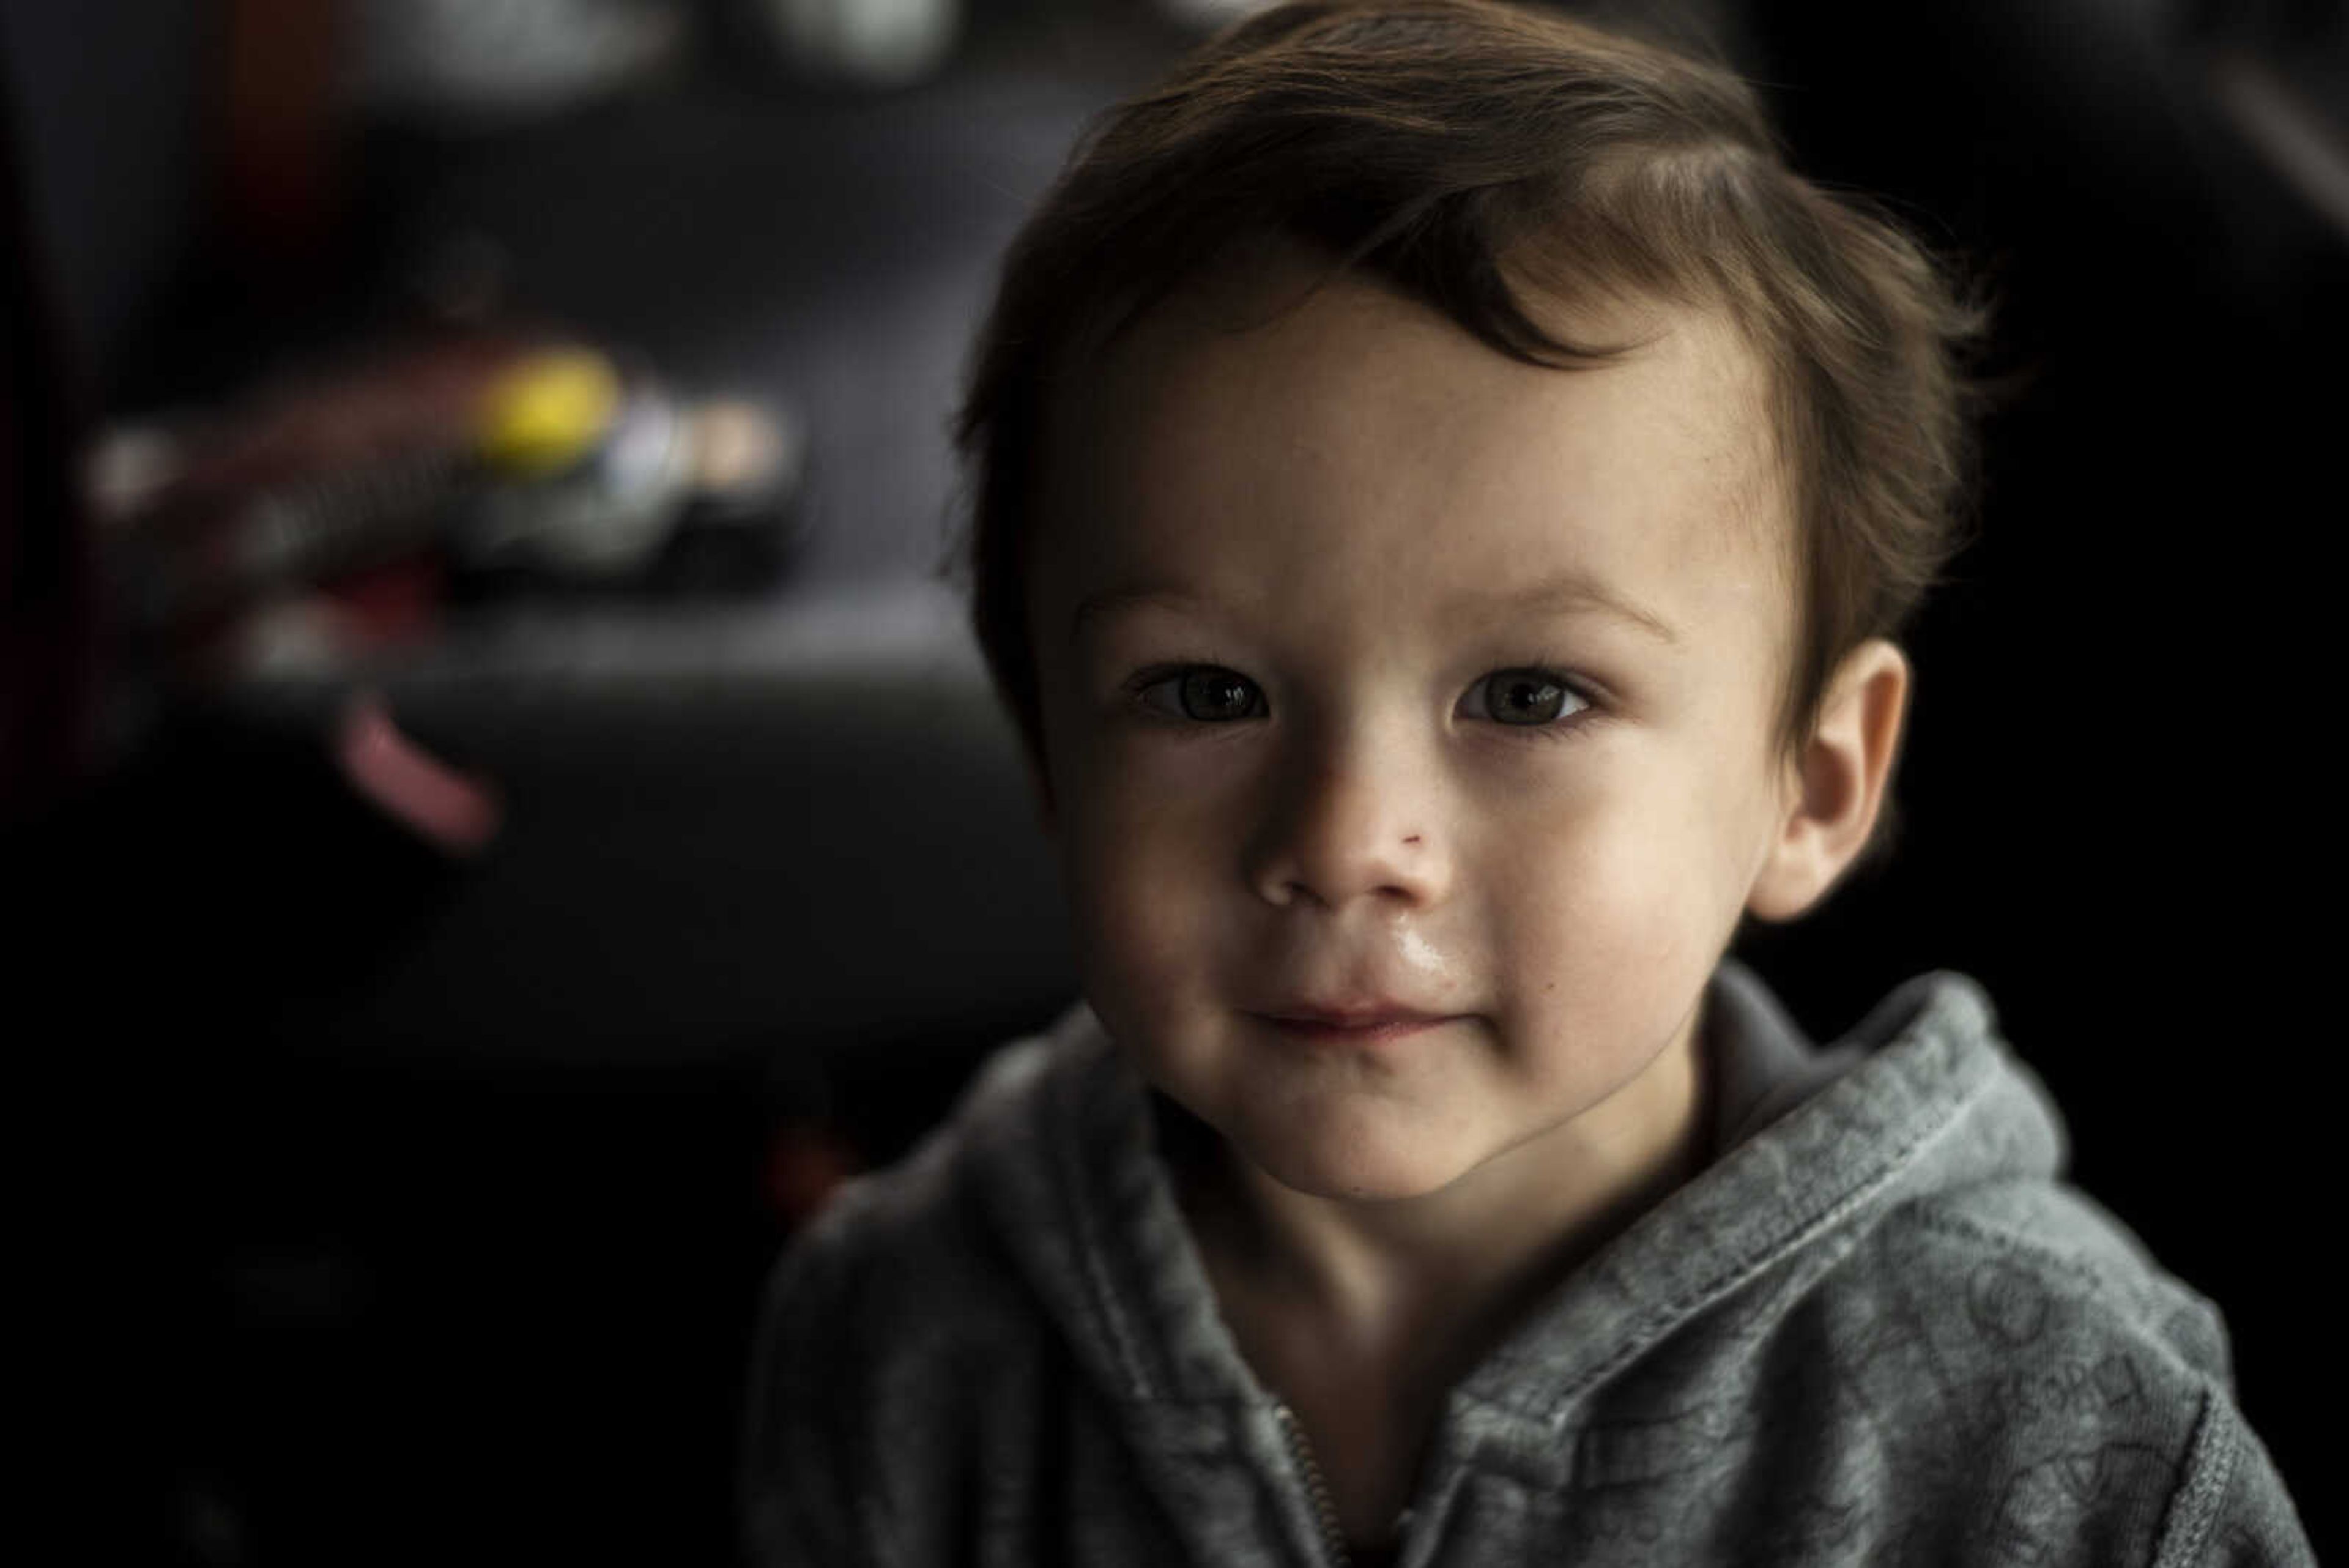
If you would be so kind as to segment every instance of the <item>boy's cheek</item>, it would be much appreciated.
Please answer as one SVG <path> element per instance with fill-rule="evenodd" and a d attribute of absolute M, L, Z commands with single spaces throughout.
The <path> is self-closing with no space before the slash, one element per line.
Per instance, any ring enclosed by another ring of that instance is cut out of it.
<path fill-rule="evenodd" d="M 1212 934 L 1199 922 L 1203 911 L 1196 902 L 1153 896 L 1149 888 L 1095 881 L 1082 889 L 1074 908 L 1079 979 L 1085 995 L 1116 1040 L 1147 1057 L 1154 1054 L 1154 1044 L 1185 1036 L 1203 1005 L 1213 1004 L 1216 962 L 1207 945 Z"/>
<path fill-rule="evenodd" d="M 1143 722 L 1100 727 L 1071 747 L 1061 774 L 1062 810 L 1072 834 L 1096 857 L 1181 852 L 1186 845 L 1194 854 L 1233 834 L 1248 809 L 1241 797 L 1247 780 L 1247 763 L 1241 749 L 1226 743 L 1175 741 Z"/>
<path fill-rule="evenodd" d="M 1087 938 L 1110 952 L 1141 956 L 1156 967 L 1196 950 L 1205 926 L 1201 885 L 1210 871 L 1211 852 L 1195 845 L 1186 852 L 1180 838 L 1166 835 L 1164 824 L 1146 812 L 1127 815 L 1091 812 L 1064 842 L 1067 877 L 1074 915 Z"/>
<path fill-rule="evenodd" d="M 1236 955 L 1228 950 L 1241 924 L 1237 898 L 1243 895 L 1231 857 L 1195 830 L 1170 824 L 1171 815 L 1196 808 L 1164 801 L 1158 809 L 1110 809 L 1096 797 L 1080 817 L 1071 817 L 1062 845 L 1064 869 L 1081 980 L 1097 1008 L 1170 1009 L 1197 1003 L 1229 976 Z"/>

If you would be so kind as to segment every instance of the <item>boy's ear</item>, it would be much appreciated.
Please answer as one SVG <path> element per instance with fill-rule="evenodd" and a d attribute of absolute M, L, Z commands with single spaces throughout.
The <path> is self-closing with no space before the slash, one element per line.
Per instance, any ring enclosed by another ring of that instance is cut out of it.
<path fill-rule="evenodd" d="M 1902 651 L 1887 639 L 1870 639 L 1847 655 L 1832 683 L 1817 728 L 1789 772 L 1788 806 L 1763 867 L 1749 893 L 1746 909 L 1762 921 L 1784 921 L 1798 917 L 1820 899 L 1867 845 L 1882 806 L 1898 753 L 1911 680 L 1910 665 Z"/>

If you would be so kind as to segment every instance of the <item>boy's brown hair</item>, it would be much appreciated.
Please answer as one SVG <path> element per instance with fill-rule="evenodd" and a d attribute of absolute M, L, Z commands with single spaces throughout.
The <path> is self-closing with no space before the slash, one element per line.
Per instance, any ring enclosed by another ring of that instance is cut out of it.
<path fill-rule="evenodd" d="M 976 633 L 998 689 L 1040 765 L 1044 747 L 1024 588 L 1050 383 L 1075 374 L 1141 313 L 1219 261 L 1268 240 L 1295 241 L 1436 310 L 1502 354 L 1565 369 L 1605 364 L 1626 346 L 1567 342 L 1535 321 L 1526 299 L 1645 299 L 1719 309 L 1742 328 L 1768 377 L 1781 489 L 1789 503 L 1793 636 L 1773 729 L 1781 757 L 1794 758 L 1811 734 L 1840 659 L 1868 637 L 1898 635 L 1956 549 L 1971 457 L 1971 393 L 1959 359 L 1983 323 L 1924 249 L 1873 208 L 1795 174 L 1753 90 L 1727 69 L 1552 13 L 1475 0 L 1301 0 L 1229 26 L 1163 82 L 1098 119 L 1009 251 L 954 431 L 972 483 L 973 516 L 961 542 Z"/>

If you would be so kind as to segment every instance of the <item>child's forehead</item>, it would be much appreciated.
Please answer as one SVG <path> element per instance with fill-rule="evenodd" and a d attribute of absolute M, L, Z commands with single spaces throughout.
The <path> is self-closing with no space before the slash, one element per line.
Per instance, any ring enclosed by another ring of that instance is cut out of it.
<path fill-rule="evenodd" d="M 1620 297 L 1570 306 L 1550 298 L 1528 303 L 1564 340 L 1619 348 L 1619 358 L 1593 369 L 1563 369 L 1510 359 L 1433 311 L 1295 249 L 1197 280 L 1147 312 L 1104 350 L 1056 379 L 1045 422 L 1039 497 L 1052 543 L 1107 565 L 1127 546 L 1177 543 L 1207 514 L 1246 507 L 1257 529 L 1280 533 L 1303 512 L 1346 502 L 1357 483 L 1384 487 L 1361 499 L 1369 512 L 1416 506 L 1425 536 L 1472 544 L 1480 518 L 1542 509 L 1545 485 L 1558 485 L 1560 515 L 1597 509 L 1651 530 L 1671 521 L 1688 536 L 1668 542 L 1673 556 L 1784 552 L 1783 504 L 1765 375 L 1742 331 L 1717 312 Z"/>

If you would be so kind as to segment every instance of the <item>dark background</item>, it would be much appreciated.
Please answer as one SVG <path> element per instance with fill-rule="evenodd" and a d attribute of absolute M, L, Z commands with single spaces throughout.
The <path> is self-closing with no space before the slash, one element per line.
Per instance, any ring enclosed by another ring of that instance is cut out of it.
<path fill-rule="evenodd" d="M 817 1126 L 880 1160 L 926 1126 L 987 1044 L 1046 1020 L 1069 995 L 1065 935 L 1011 749 L 933 567 L 955 500 L 942 424 L 996 255 L 1086 116 L 1149 75 L 1186 36 L 1134 3 L 980 0 L 940 74 L 887 91 L 806 79 L 752 45 L 737 7 L 696 6 L 697 47 L 631 91 L 487 126 L 351 113 L 288 164 L 241 154 L 229 66 L 267 1 L 0 4 L 7 176 L 10 790 L 5 1037 L 23 1075 L 33 1376 L 78 1530 L 164 1561 L 270 1563 L 536 1555 L 727 1559 L 735 1400 L 758 1278 L 789 1228 L 773 1161 Z M 1974 973 L 2072 1121 L 2077 1179 L 2229 1315 L 2244 1408 L 2274 1453 L 2320 1552 L 2340 1536 L 2320 1271 L 2340 1189 L 2326 1162 L 2337 798 L 2328 769 L 2349 247 L 2349 59 L 2340 6 L 1761 0 L 1675 13 L 1762 82 L 1807 171 L 1878 196 L 1994 283 L 2009 397 L 1989 425 L 1982 536 L 1919 627 L 1900 853 L 1809 919 L 1744 945 L 1813 1033 L 1833 1036 L 1901 978 L 1934 967 Z M 326 673 L 198 690 L 109 668 L 66 460 L 78 438 L 121 417 L 203 403 L 383 322 L 437 256 L 487 243 L 514 297 L 698 384 L 749 389 L 797 409 L 812 440 L 793 568 L 770 594 L 692 614 L 620 602 L 491 607 L 373 678 L 411 734 L 500 783 L 509 815 L 486 856 L 451 862 L 364 806 L 326 763 L 323 727 L 351 680 Z"/>

